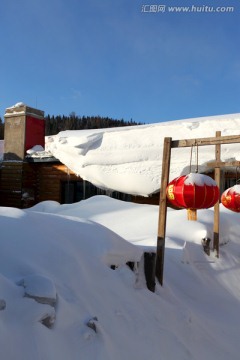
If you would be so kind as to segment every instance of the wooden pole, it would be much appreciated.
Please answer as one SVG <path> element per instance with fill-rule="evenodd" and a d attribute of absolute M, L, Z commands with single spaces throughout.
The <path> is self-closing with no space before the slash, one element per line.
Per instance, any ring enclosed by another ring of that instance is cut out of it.
<path fill-rule="evenodd" d="M 195 145 L 202 146 L 211 145 L 215 145 L 216 162 L 211 162 L 211 166 L 215 166 L 215 180 L 220 189 L 220 168 L 226 166 L 239 166 L 240 161 L 228 162 L 221 162 L 220 158 L 221 156 L 221 144 L 225 144 L 240 143 L 240 135 L 226 136 L 221 136 L 221 132 L 217 131 L 215 137 L 194 139 L 174 140 L 169 137 L 164 139 L 164 143 L 162 167 L 162 173 L 160 193 L 159 210 L 158 235 L 157 244 L 157 248 L 155 268 L 155 274 L 160 284 L 163 285 L 163 274 L 164 262 L 165 240 L 166 224 L 167 212 L 167 203 L 166 190 L 169 180 L 169 176 L 171 153 L 171 149 L 174 148 L 189 147 Z M 219 201 L 214 207 L 213 246 L 213 248 L 216 253 L 216 256 L 219 257 Z"/>
<path fill-rule="evenodd" d="M 161 185 L 160 190 L 159 211 L 158 234 L 157 242 L 156 265 L 155 273 L 158 280 L 161 285 L 163 285 L 163 275 L 164 263 L 165 241 L 166 224 L 167 212 L 167 204 L 166 189 L 168 184 L 169 178 L 170 165 L 171 151 L 171 146 L 172 138 L 166 137 L 164 140 L 163 156 L 162 163 L 162 168 Z"/>
<path fill-rule="evenodd" d="M 219 258 L 219 199 L 218 201 L 214 207 L 214 216 L 213 235 L 213 251 L 214 251 L 217 258 Z M 221 145 L 220 143 L 215 145 L 215 150 L 216 164 L 221 162 Z M 216 183 L 220 190 L 220 167 L 216 166 L 215 167 L 214 173 L 215 175 L 215 179 Z M 221 136 L 221 131 L 217 131 L 216 134 L 216 138 L 220 138 Z"/>

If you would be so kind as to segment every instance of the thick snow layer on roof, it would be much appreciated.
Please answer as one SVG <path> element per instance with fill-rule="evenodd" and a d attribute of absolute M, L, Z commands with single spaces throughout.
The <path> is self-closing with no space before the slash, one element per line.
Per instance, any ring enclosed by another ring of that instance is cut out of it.
<path fill-rule="evenodd" d="M 238 135 L 240 131 L 240 114 L 218 116 L 190 119 L 130 127 L 91 130 L 65 131 L 47 138 L 46 149 L 78 175 L 101 188 L 133 194 L 146 196 L 159 190 L 161 176 L 163 144 L 164 137 L 170 137 L 174 140 L 183 139 L 192 139 L 204 137 L 214 137 L 217 130 L 222 132 L 222 136 L 231 135 Z M 190 173 L 190 148 L 172 149 L 172 154 L 170 174 L 170 179 Z M 199 148 L 198 160 L 199 172 L 207 171 L 207 162 L 215 159 L 215 146 L 204 146 Z M 221 154 L 222 161 L 240 159 L 240 144 L 222 145 Z M 192 165 L 192 172 L 196 164 L 196 149 L 193 149 Z"/>

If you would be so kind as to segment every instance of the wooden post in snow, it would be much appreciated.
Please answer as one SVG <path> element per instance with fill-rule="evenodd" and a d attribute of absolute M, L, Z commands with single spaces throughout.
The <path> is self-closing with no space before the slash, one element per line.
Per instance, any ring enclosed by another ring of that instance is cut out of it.
<path fill-rule="evenodd" d="M 161 181 L 160 194 L 159 209 L 158 232 L 157 244 L 156 263 L 156 276 L 160 284 L 163 285 L 163 277 L 164 263 L 165 241 L 166 226 L 167 208 L 167 204 L 166 189 L 168 184 L 169 178 L 170 165 L 171 151 L 171 146 L 172 138 L 166 137 L 164 140 L 163 156 L 162 163 L 162 172 Z"/>
<path fill-rule="evenodd" d="M 217 258 L 219 257 L 219 199 L 218 201 L 214 206 L 214 216 L 213 235 L 213 251 L 214 251 Z M 221 144 L 219 143 L 215 145 L 215 153 L 216 163 L 214 173 L 216 183 L 220 190 L 220 166 L 217 166 L 217 163 L 220 163 L 221 159 Z M 221 136 L 221 131 L 217 131 L 216 134 L 216 138 L 220 138 Z"/>
<path fill-rule="evenodd" d="M 170 167 L 171 151 L 172 148 L 181 148 L 195 146 L 204 146 L 215 145 L 215 149 L 216 161 L 208 163 L 208 166 L 215 169 L 215 181 L 220 188 L 220 168 L 228 166 L 240 166 L 240 161 L 221 162 L 220 158 L 221 156 L 221 144 L 229 144 L 240 143 L 240 135 L 226 136 L 221 136 L 221 132 L 217 131 L 215 137 L 203 138 L 172 140 L 171 136 L 164 139 L 162 167 L 162 172 L 160 192 L 159 211 L 158 233 L 157 244 L 157 249 L 155 267 L 155 274 L 160 284 L 163 285 L 163 273 L 164 263 L 165 241 L 166 225 L 167 215 L 167 204 L 166 189 L 168 184 Z M 213 230 L 214 234 L 213 243 L 213 248 L 216 253 L 216 256 L 219 257 L 219 201 L 214 208 L 214 223 Z M 153 285 L 151 291 L 155 290 Z"/>

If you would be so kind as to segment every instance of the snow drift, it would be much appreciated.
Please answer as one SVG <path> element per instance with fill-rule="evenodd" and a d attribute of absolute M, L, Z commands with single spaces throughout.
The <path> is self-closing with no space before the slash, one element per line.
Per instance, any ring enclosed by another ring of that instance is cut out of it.
<path fill-rule="evenodd" d="M 155 294 L 147 290 L 141 268 L 141 253 L 147 249 L 154 250 L 156 246 L 158 207 L 126 203 L 103 196 L 98 196 L 79 203 L 68 205 L 61 205 L 55 202 L 43 202 L 28 210 L 0 208 L 1 245 L 0 260 L 0 280 L 1 294 L 0 299 L 1 357 L 5 360 L 30 360 L 35 359 L 54 360 L 79 359 L 118 360 L 134 358 L 141 360 L 151 359 L 208 360 L 238 360 L 240 348 L 239 340 L 240 258 L 239 234 L 240 230 L 239 215 L 221 207 L 220 218 L 220 259 L 204 254 L 200 239 L 207 235 L 212 237 L 213 209 L 199 210 L 198 222 L 186 221 L 186 210 L 168 210 L 164 281 L 163 287 L 157 286 Z M 138 271 L 134 272 L 124 263 L 128 260 L 140 262 Z M 113 271 L 109 265 L 117 261 L 118 267 Z M 49 299 L 48 303 L 39 302 L 43 297 Z"/>

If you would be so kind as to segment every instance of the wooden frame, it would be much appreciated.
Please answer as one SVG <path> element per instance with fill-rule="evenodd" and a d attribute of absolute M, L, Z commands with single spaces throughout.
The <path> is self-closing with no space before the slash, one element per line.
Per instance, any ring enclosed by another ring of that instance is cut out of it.
<path fill-rule="evenodd" d="M 215 137 L 191 139 L 179 140 L 175 140 L 173 141 L 171 137 L 165 137 L 164 142 L 162 164 L 162 170 L 160 194 L 159 207 L 158 232 L 157 241 L 156 259 L 155 270 L 155 274 L 160 284 L 163 285 L 164 258 L 165 248 L 165 238 L 167 214 L 167 204 L 166 189 L 169 181 L 169 177 L 171 158 L 171 149 L 185 147 L 198 146 L 215 145 L 215 155 L 216 161 L 208 164 L 208 165 L 215 169 L 215 181 L 220 188 L 220 168 L 227 166 L 240 166 L 240 161 L 226 162 L 221 162 L 221 145 L 224 144 L 240 143 L 240 135 L 226 136 L 221 136 L 221 132 L 217 131 Z M 219 200 L 214 207 L 213 245 L 213 250 L 215 251 L 216 257 L 219 257 Z"/>

